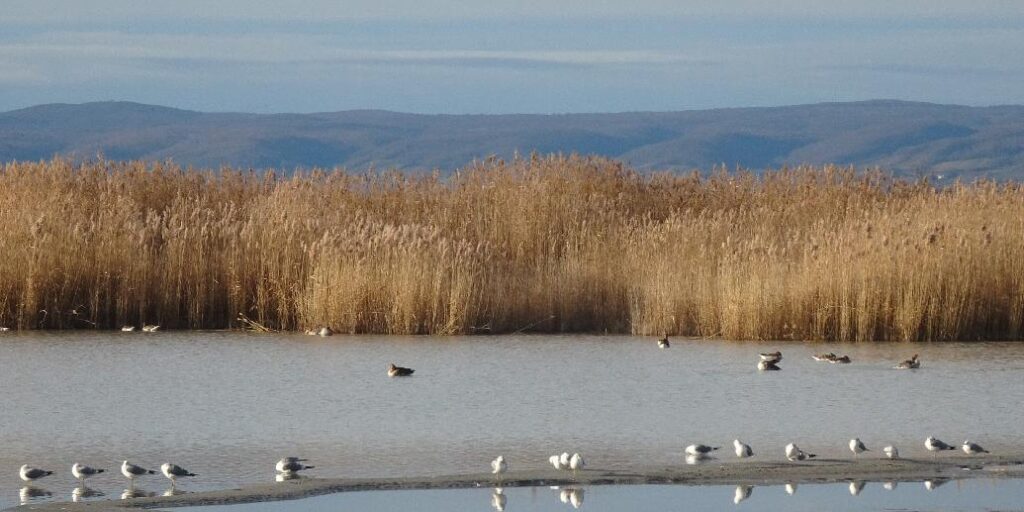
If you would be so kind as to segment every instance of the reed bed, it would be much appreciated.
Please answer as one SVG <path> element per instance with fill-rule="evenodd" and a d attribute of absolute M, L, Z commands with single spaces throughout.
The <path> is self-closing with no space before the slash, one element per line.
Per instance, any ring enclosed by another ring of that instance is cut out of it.
<path fill-rule="evenodd" d="M 901 181 L 885 174 L 837 167 L 783 169 L 762 174 L 716 171 L 710 175 L 640 174 L 613 160 L 577 156 L 538 156 L 507 161 L 492 159 L 470 165 L 448 178 L 392 172 L 315 172 L 283 177 L 232 170 L 192 171 L 167 163 L 53 161 L 4 164 L 0 179 L 0 324 L 20 328 L 115 328 L 125 324 L 157 323 L 169 328 L 234 328 L 238 314 L 275 329 L 295 330 L 325 325 L 338 332 L 422 334 L 499 333 L 526 329 L 547 332 L 606 332 L 720 337 L 730 339 L 872 340 L 946 340 L 1021 339 L 1024 317 L 1024 194 L 1018 185 L 980 182 L 936 188 L 925 181 Z"/>

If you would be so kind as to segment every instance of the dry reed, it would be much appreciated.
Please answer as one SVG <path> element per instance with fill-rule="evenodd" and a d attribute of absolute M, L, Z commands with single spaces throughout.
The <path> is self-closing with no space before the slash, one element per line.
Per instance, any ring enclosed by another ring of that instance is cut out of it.
<path fill-rule="evenodd" d="M 158 323 L 170 328 L 221 328 L 234 326 L 240 312 L 262 325 L 285 330 L 325 325 L 344 333 L 431 333 L 508 332 L 517 330 L 657 333 L 747 339 L 874 340 L 1020 339 L 1024 320 L 1024 196 L 1018 185 L 981 182 L 937 188 L 925 182 L 899 181 L 881 173 L 834 167 L 785 169 L 762 174 L 714 172 L 711 176 L 637 173 L 615 161 L 574 156 L 535 157 L 507 162 L 493 159 L 471 165 L 446 179 L 393 172 L 354 174 L 320 171 L 287 177 L 230 170 L 196 172 L 165 163 L 54 161 L 5 164 L 0 173 L 0 324 L 22 328 L 111 328 L 126 324 Z"/>

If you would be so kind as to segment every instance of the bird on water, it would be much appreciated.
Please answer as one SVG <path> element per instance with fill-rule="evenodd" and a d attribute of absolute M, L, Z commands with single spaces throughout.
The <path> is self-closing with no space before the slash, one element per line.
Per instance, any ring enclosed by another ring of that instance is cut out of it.
<path fill-rule="evenodd" d="M 397 366 L 393 363 L 391 363 L 388 368 L 388 376 L 392 377 L 411 376 L 415 370 L 410 368 L 403 367 Z"/>

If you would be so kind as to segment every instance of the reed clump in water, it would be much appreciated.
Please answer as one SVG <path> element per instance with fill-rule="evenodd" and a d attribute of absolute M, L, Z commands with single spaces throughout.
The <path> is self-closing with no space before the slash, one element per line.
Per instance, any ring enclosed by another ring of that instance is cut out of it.
<path fill-rule="evenodd" d="M 736 339 L 913 340 L 1021 338 L 1024 307 L 1024 196 L 1019 186 L 982 182 L 940 188 L 837 167 L 783 169 L 763 174 L 713 172 L 711 176 L 636 173 L 620 163 L 598 158 L 552 156 L 478 162 L 447 178 L 391 172 L 356 174 L 319 171 L 287 177 L 230 170 L 194 172 L 167 163 L 54 161 L 4 164 L 0 177 L 0 324 L 28 328 L 118 327 L 123 324 L 158 323 L 170 328 L 220 328 L 232 326 L 240 313 L 264 326 L 289 330 L 326 324 L 338 332 L 423 333 L 511 332 L 526 326 L 542 331 L 584 331 L 715 336 Z"/>

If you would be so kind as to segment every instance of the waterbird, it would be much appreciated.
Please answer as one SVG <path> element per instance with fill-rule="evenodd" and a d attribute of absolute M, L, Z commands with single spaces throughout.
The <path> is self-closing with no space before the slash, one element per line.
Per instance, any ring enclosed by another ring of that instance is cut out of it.
<path fill-rule="evenodd" d="M 575 509 L 579 509 L 582 505 L 584 500 L 584 490 L 581 488 L 571 488 L 569 495 L 569 502 L 571 506 Z"/>
<path fill-rule="evenodd" d="M 121 466 L 121 473 L 134 483 L 134 479 L 139 476 L 156 474 L 156 471 L 146 469 L 134 464 L 131 464 L 128 460 L 124 460 Z"/>
<path fill-rule="evenodd" d="M 852 496 L 858 496 L 864 488 L 866 484 L 864 481 L 852 481 L 849 485 L 849 491 Z"/>
<path fill-rule="evenodd" d="M 776 361 L 772 360 L 761 360 L 758 364 L 758 371 L 777 371 L 782 369 L 776 364 Z"/>
<path fill-rule="evenodd" d="M 894 446 L 890 445 L 883 448 L 883 451 L 889 459 L 899 459 L 899 454 L 898 449 Z"/>
<path fill-rule="evenodd" d="M 767 361 L 780 362 L 782 359 L 782 355 L 781 351 L 774 351 L 776 352 L 764 353 L 760 353 L 761 361 Z"/>
<path fill-rule="evenodd" d="M 493 508 L 499 512 L 504 511 L 507 501 L 507 497 L 503 493 L 503 489 L 499 487 L 495 487 L 492 493 L 491 500 L 491 504 Z"/>
<path fill-rule="evenodd" d="M 849 448 L 854 454 L 857 458 L 861 452 L 870 451 L 862 441 L 858 438 L 854 438 L 849 441 Z"/>
<path fill-rule="evenodd" d="M 668 337 L 666 333 L 662 338 L 658 339 L 658 347 L 663 349 L 670 348 L 670 342 Z"/>
<path fill-rule="evenodd" d="M 786 493 L 791 496 L 795 494 L 797 491 L 797 484 L 795 483 L 787 483 L 784 488 Z"/>
<path fill-rule="evenodd" d="M 24 505 L 28 504 L 31 500 L 38 498 L 44 498 L 52 496 L 52 492 L 44 489 L 29 485 L 21 488 L 19 492 L 20 504 Z"/>
<path fill-rule="evenodd" d="M 135 326 L 131 325 L 125 325 L 121 327 L 121 331 L 124 332 L 131 332 L 135 331 Z"/>
<path fill-rule="evenodd" d="M 706 445 L 700 444 L 691 444 L 684 449 L 685 453 L 691 455 L 707 455 L 711 452 L 720 449 L 720 447 L 714 447 Z"/>
<path fill-rule="evenodd" d="M 574 453 L 569 460 L 569 468 L 573 471 L 574 475 L 576 471 L 584 469 L 585 465 L 585 462 L 582 456 L 578 453 Z"/>
<path fill-rule="evenodd" d="M 829 353 L 812 355 L 812 357 L 815 361 L 824 362 L 828 362 L 836 358 L 836 354 L 831 352 Z"/>
<path fill-rule="evenodd" d="M 816 457 L 816 454 L 806 453 L 793 443 L 786 444 L 785 450 L 786 458 L 790 461 L 802 461 L 807 459 Z"/>
<path fill-rule="evenodd" d="M 966 454 L 971 455 L 982 453 L 991 453 L 978 444 L 965 440 L 962 445 L 962 449 Z"/>
<path fill-rule="evenodd" d="M 948 483 L 949 479 L 947 478 L 935 478 L 924 481 L 924 486 L 928 491 L 932 491 L 936 488 Z"/>
<path fill-rule="evenodd" d="M 318 334 L 318 330 L 316 329 L 305 329 L 303 334 L 310 336 L 314 336 Z"/>
<path fill-rule="evenodd" d="M 944 442 L 933 437 L 934 436 L 929 436 L 925 442 L 925 446 L 927 450 L 934 453 L 935 452 L 949 450 L 955 450 L 954 447 L 949 445 Z"/>
<path fill-rule="evenodd" d="M 20 478 L 24 481 L 33 481 L 53 474 L 53 471 L 50 471 L 31 467 L 27 465 L 22 465 L 19 472 Z"/>
<path fill-rule="evenodd" d="M 883 483 L 883 488 L 890 491 L 895 490 L 899 484 L 895 481 L 888 481 Z"/>
<path fill-rule="evenodd" d="M 83 484 L 72 490 L 72 501 L 77 503 L 86 498 L 101 497 L 105 494 L 101 492 L 88 487 Z"/>
<path fill-rule="evenodd" d="M 567 469 L 567 465 L 562 465 L 559 455 L 553 455 L 548 458 L 549 461 L 555 469 L 562 470 Z"/>
<path fill-rule="evenodd" d="M 288 473 L 294 473 L 302 470 L 315 468 L 315 466 L 305 465 L 301 463 L 308 461 L 308 459 L 295 457 L 284 457 L 276 463 L 275 468 L 277 472 Z"/>
<path fill-rule="evenodd" d="M 567 452 L 563 452 L 559 457 L 559 462 L 563 469 L 569 469 L 570 460 L 570 456 Z"/>
<path fill-rule="evenodd" d="M 734 498 L 733 500 L 734 504 L 738 504 L 745 500 L 751 496 L 753 490 L 753 486 L 749 485 L 737 485 L 735 489 Z"/>
<path fill-rule="evenodd" d="M 920 362 L 918 358 L 918 354 L 914 354 L 911 358 L 903 361 L 898 364 L 895 368 L 898 369 L 915 369 L 920 368 Z"/>
<path fill-rule="evenodd" d="M 686 464 L 691 465 L 695 465 L 703 463 L 712 460 L 712 458 L 706 455 L 700 454 L 686 454 L 684 458 Z"/>
<path fill-rule="evenodd" d="M 123 500 L 146 497 L 153 497 L 157 495 L 155 493 L 141 489 L 135 489 L 134 487 L 130 487 L 122 492 L 120 499 Z"/>
<path fill-rule="evenodd" d="M 735 452 L 737 457 L 742 458 L 747 458 L 753 456 L 752 448 L 748 445 L 742 442 L 737 439 L 736 438 L 733 442 Z"/>
<path fill-rule="evenodd" d="M 171 480 L 172 487 L 176 485 L 176 479 L 180 477 L 193 477 L 197 475 L 175 464 L 169 463 L 165 463 L 161 465 L 161 471 L 164 475 L 166 477 Z"/>
<path fill-rule="evenodd" d="M 834 364 L 847 364 L 851 363 L 851 358 L 847 355 L 843 355 L 845 356 L 836 357 L 829 360 L 828 362 Z"/>
<path fill-rule="evenodd" d="M 390 363 L 388 369 L 388 377 L 405 376 L 410 376 L 414 373 L 414 369 L 397 366 L 393 363 Z"/>
<path fill-rule="evenodd" d="M 147 324 L 142 326 L 142 331 L 145 332 L 156 332 L 160 329 L 160 325 L 151 324 Z"/>
<path fill-rule="evenodd" d="M 77 462 L 72 465 L 71 471 L 73 476 L 83 485 L 86 478 L 105 472 L 105 469 L 97 469 Z"/>
<path fill-rule="evenodd" d="M 333 331 L 328 327 L 324 326 L 325 327 L 320 328 L 317 334 L 322 337 L 325 337 L 333 335 Z"/>
<path fill-rule="evenodd" d="M 491 462 L 492 474 L 502 474 L 506 472 L 508 467 L 503 456 L 499 455 L 498 457 Z"/>
<path fill-rule="evenodd" d="M 10 331 L 10 328 L 5 326 L 0 326 L 0 332 L 6 332 Z"/>

